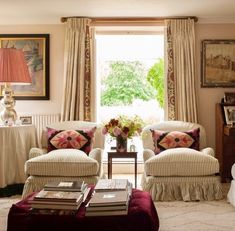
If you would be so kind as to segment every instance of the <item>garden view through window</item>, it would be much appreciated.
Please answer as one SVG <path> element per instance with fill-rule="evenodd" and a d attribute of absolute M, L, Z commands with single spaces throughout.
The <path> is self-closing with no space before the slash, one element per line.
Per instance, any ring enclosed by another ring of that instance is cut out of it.
<path fill-rule="evenodd" d="M 164 114 L 163 108 L 164 104 L 164 38 L 163 33 L 153 34 L 148 34 L 143 31 L 141 34 L 96 34 L 96 70 L 98 82 L 97 83 L 97 119 L 102 123 L 108 122 L 111 118 L 115 118 L 120 115 L 132 116 L 137 115 L 142 118 L 145 124 L 151 124 L 163 120 Z M 133 142 L 137 148 L 137 151 L 141 151 L 141 142 L 139 138 L 135 138 L 128 143 Z"/>

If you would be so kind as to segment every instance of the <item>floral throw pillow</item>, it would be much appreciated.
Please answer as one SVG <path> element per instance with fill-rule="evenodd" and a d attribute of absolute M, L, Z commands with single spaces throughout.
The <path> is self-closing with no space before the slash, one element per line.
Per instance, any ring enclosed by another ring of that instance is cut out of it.
<path fill-rule="evenodd" d="M 58 149 L 78 149 L 85 152 L 88 155 L 91 150 L 93 145 L 93 140 L 96 129 L 95 127 L 91 129 L 75 130 L 58 130 L 50 128 L 47 128 L 48 146 L 48 152 Z"/>
<path fill-rule="evenodd" d="M 168 132 L 157 130 L 151 130 L 154 144 L 154 151 L 156 155 L 162 151 L 172 148 L 177 148 L 182 147 L 191 148 L 197 150 L 199 150 L 199 148 L 200 128 L 196 128 L 198 129 L 195 129 L 183 132 L 178 131 L 174 131 Z"/>

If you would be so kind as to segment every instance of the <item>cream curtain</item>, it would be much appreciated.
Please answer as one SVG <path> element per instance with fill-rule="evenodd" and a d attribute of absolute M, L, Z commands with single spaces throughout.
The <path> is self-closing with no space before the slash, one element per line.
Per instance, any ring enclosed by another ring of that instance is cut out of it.
<path fill-rule="evenodd" d="M 195 44 L 194 19 L 173 19 L 171 20 L 166 20 L 166 54 L 167 58 L 166 63 L 166 71 L 167 75 L 166 84 L 166 88 L 165 86 L 167 97 L 166 110 L 167 118 L 165 119 L 172 120 L 179 120 L 191 122 L 198 122 L 197 111 L 196 95 L 195 82 Z"/>
<path fill-rule="evenodd" d="M 90 30 L 90 19 L 84 18 L 68 18 L 66 26 L 65 42 L 64 77 L 64 88 L 62 105 L 61 114 L 61 121 L 70 120 L 77 120 L 90 121 L 92 120 L 91 103 L 91 55 L 90 47 L 91 43 Z"/>

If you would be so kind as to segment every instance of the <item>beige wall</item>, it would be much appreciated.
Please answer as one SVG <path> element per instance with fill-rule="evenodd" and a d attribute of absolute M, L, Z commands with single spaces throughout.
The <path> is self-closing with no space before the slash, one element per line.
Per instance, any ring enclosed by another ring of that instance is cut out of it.
<path fill-rule="evenodd" d="M 30 113 L 31 114 L 56 113 L 60 113 L 61 108 L 62 90 L 63 74 L 64 40 L 64 33 L 65 29 L 63 24 L 58 25 L 26 25 L 18 26 L 20 25 L 14 26 L 0 26 L 0 34 L 50 34 L 50 100 L 27 100 L 29 101 L 21 100 L 17 100 L 15 108 L 18 114 Z"/>
<path fill-rule="evenodd" d="M 196 61 L 197 65 L 196 68 L 197 72 L 196 77 L 197 75 L 198 98 L 199 122 L 206 128 L 208 140 L 207 138 L 208 143 L 211 147 L 215 148 L 215 104 L 220 102 L 223 95 L 225 91 L 235 91 L 234 88 L 200 88 L 201 69 L 200 64 L 201 58 L 200 51 L 201 41 L 205 39 L 235 39 L 235 24 L 196 24 Z"/>
<path fill-rule="evenodd" d="M 16 101 L 16 109 L 18 113 L 59 113 L 61 104 L 62 94 L 63 72 L 64 35 L 65 31 L 64 24 L 57 25 L 33 25 L 11 26 L 0 26 L 0 34 L 30 34 L 50 33 L 50 100 L 42 101 Z M 235 24 L 198 24 L 196 26 L 196 54 L 197 72 L 196 74 L 197 78 L 198 98 L 199 118 L 199 122 L 205 127 L 208 134 L 208 142 L 210 146 L 215 147 L 215 104 L 220 101 L 225 91 L 235 91 L 234 88 L 200 88 L 200 59 L 201 61 L 200 50 L 201 40 L 206 39 L 235 39 Z"/>

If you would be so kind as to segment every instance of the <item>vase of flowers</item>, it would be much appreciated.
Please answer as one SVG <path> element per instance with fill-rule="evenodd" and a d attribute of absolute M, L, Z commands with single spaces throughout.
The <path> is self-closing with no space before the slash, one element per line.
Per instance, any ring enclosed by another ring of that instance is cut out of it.
<path fill-rule="evenodd" d="M 116 151 L 119 152 L 126 152 L 127 150 L 127 138 L 125 137 L 120 136 L 122 135 L 118 135 L 116 138 Z"/>
<path fill-rule="evenodd" d="M 130 117 L 122 115 L 118 117 L 110 120 L 109 122 L 105 124 L 102 130 L 103 135 L 109 134 L 112 138 L 116 138 L 116 148 L 117 152 L 126 152 L 127 150 L 127 142 L 128 138 L 132 138 L 133 136 L 138 135 L 142 132 L 142 128 L 144 124 L 142 119 L 138 116 Z"/>

